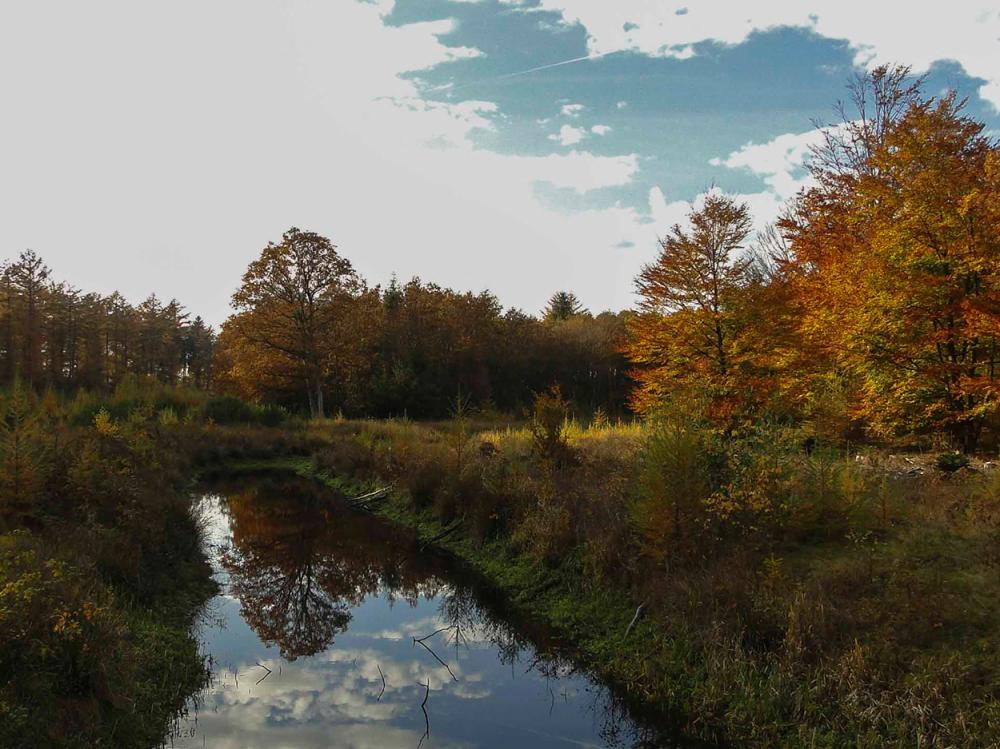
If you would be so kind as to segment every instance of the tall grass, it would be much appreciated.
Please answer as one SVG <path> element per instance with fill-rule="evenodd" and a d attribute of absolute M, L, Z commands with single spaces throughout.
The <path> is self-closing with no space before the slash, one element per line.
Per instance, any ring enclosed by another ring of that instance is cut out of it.
<path fill-rule="evenodd" d="M 995 470 L 939 471 L 932 456 L 898 459 L 868 448 L 864 451 L 815 441 L 804 431 L 764 421 L 723 434 L 680 410 L 643 423 L 586 424 L 565 420 L 557 430 L 567 449 L 567 458 L 553 463 L 539 445 L 539 426 L 526 423 L 501 426 L 340 421 L 321 428 L 327 446 L 314 452 L 319 471 L 395 483 L 416 510 L 449 522 L 460 517 L 465 535 L 484 544 L 498 544 L 594 591 L 613 591 L 647 612 L 624 645 L 617 631 L 598 649 L 632 691 L 654 703 L 683 709 L 693 731 L 756 746 L 995 746 L 1000 729 L 1000 478 Z"/>

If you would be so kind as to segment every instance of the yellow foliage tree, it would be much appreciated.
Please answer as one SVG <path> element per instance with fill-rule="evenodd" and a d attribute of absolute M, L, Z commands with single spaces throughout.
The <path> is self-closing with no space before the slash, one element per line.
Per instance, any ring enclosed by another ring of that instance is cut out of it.
<path fill-rule="evenodd" d="M 831 362 L 859 382 L 857 408 L 877 435 L 887 436 L 902 431 L 941 429 L 948 431 L 963 450 L 974 450 L 986 418 L 996 411 L 1000 391 L 997 384 L 997 337 L 1000 332 L 1000 227 L 998 220 L 997 147 L 983 135 L 983 124 L 963 115 L 962 103 L 953 95 L 927 100 L 896 71 L 878 70 L 867 84 L 884 116 L 879 131 L 853 129 L 840 139 L 839 151 L 864 155 L 848 165 L 822 157 L 814 167 L 818 185 L 801 196 L 780 225 L 792 244 L 802 333 L 825 351 Z"/>
<path fill-rule="evenodd" d="M 655 262 L 644 266 L 635 284 L 640 297 L 639 312 L 629 320 L 626 352 L 635 367 L 632 374 L 638 383 L 631 404 L 638 412 L 649 413 L 675 393 L 696 390 L 708 397 L 709 407 L 717 421 L 728 422 L 744 398 L 753 342 L 747 334 L 746 293 L 751 277 L 751 257 L 741 252 L 753 225 L 747 206 L 721 194 L 711 193 L 702 207 L 689 213 L 690 229 L 675 225 L 661 243 L 661 253 Z"/>

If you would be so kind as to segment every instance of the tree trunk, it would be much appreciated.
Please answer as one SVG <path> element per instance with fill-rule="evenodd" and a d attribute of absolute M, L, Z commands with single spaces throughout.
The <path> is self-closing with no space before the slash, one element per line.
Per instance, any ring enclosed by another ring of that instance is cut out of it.
<path fill-rule="evenodd" d="M 310 374 L 306 379 L 306 386 L 309 405 L 310 417 L 314 419 L 324 417 L 324 399 L 322 377 L 316 374 Z"/>
<path fill-rule="evenodd" d="M 314 418 L 322 418 L 325 416 L 324 405 L 324 398 L 322 382 L 321 378 L 317 378 L 315 388 L 316 414 L 314 414 Z"/>

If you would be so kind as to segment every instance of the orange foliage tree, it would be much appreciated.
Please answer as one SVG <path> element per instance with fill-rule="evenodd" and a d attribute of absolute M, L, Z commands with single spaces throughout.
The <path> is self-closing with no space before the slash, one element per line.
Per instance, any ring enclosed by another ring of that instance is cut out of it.
<path fill-rule="evenodd" d="M 285 233 L 280 244 L 269 243 L 244 274 L 241 286 L 232 297 L 237 313 L 226 324 L 234 364 L 241 368 L 227 374 L 238 379 L 264 376 L 270 379 L 297 379 L 308 396 L 310 415 L 321 418 L 325 412 L 324 399 L 330 371 L 352 339 L 352 333 L 344 326 L 354 302 L 364 289 L 349 260 L 340 256 L 329 240 L 317 234 L 292 228 Z"/>
<path fill-rule="evenodd" d="M 643 267 L 635 285 L 640 296 L 639 313 L 629 320 L 626 351 L 635 368 L 632 373 L 638 384 L 633 394 L 632 407 L 639 412 L 651 412 L 674 392 L 696 390 L 708 397 L 714 416 L 726 422 L 744 394 L 739 392 L 752 358 L 750 354 L 752 347 L 745 314 L 746 290 L 751 279 L 751 256 L 741 252 L 753 226 L 748 207 L 726 196 L 712 192 L 702 207 L 689 213 L 690 229 L 675 225 L 661 242 L 661 251 L 656 261 Z"/>
<path fill-rule="evenodd" d="M 996 378 L 997 336 L 1000 332 L 1000 224 L 997 219 L 997 147 L 983 135 L 983 125 L 962 114 L 962 103 L 954 95 L 923 99 L 918 83 L 908 83 L 906 68 L 879 68 L 854 90 L 861 115 L 831 134 L 812 162 L 816 186 L 802 193 L 779 225 L 792 246 L 792 268 L 803 337 L 822 349 L 831 363 L 858 382 L 856 407 L 875 435 L 886 436 L 905 431 L 941 429 L 948 431 L 963 450 L 974 450 L 985 421 L 996 409 L 999 395 Z"/>

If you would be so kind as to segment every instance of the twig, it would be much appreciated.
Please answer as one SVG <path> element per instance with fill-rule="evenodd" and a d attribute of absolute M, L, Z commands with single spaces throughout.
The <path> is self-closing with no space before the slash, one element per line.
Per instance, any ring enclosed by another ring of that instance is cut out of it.
<path fill-rule="evenodd" d="M 634 615 L 627 628 L 623 637 L 623 639 L 627 639 L 631 631 L 638 621 L 642 614 L 646 606 L 646 602 L 642 602 L 637 608 Z"/>
<path fill-rule="evenodd" d="M 386 686 L 386 681 L 385 676 L 380 667 L 379 664 L 376 664 L 379 673 L 382 680 L 382 688 L 377 698 L 377 701 L 380 701 L 385 692 Z"/>
<path fill-rule="evenodd" d="M 269 676 L 271 675 L 272 671 L 271 669 L 256 661 L 257 666 L 264 669 L 267 673 L 255 682 L 255 686 L 259 684 Z"/>
<path fill-rule="evenodd" d="M 464 524 L 464 518 L 459 518 L 448 527 L 429 539 L 420 542 L 420 547 L 423 548 L 429 546 L 443 539 L 457 530 Z"/>
<path fill-rule="evenodd" d="M 419 644 L 431 654 L 449 673 L 452 677 L 454 681 L 458 682 L 458 678 L 454 673 L 447 663 L 442 660 L 435 652 L 422 641 L 414 637 L 412 642 L 415 644 Z"/>
<path fill-rule="evenodd" d="M 425 732 L 418 743 L 417 749 L 419 749 L 425 739 L 429 738 L 429 716 L 427 712 L 426 707 L 429 695 L 429 678 L 425 685 L 425 695 L 421 704 L 421 708 L 425 718 Z"/>
<path fill-rule="evenodd" d="M 412 638 L 416 641 L 422 643 L 423 641 L 443 632 L 447 631 L 453 628 L 454 625 L 448 625 L 450 626 L 443 627 L 427 635 L 420 638 Z"/>

